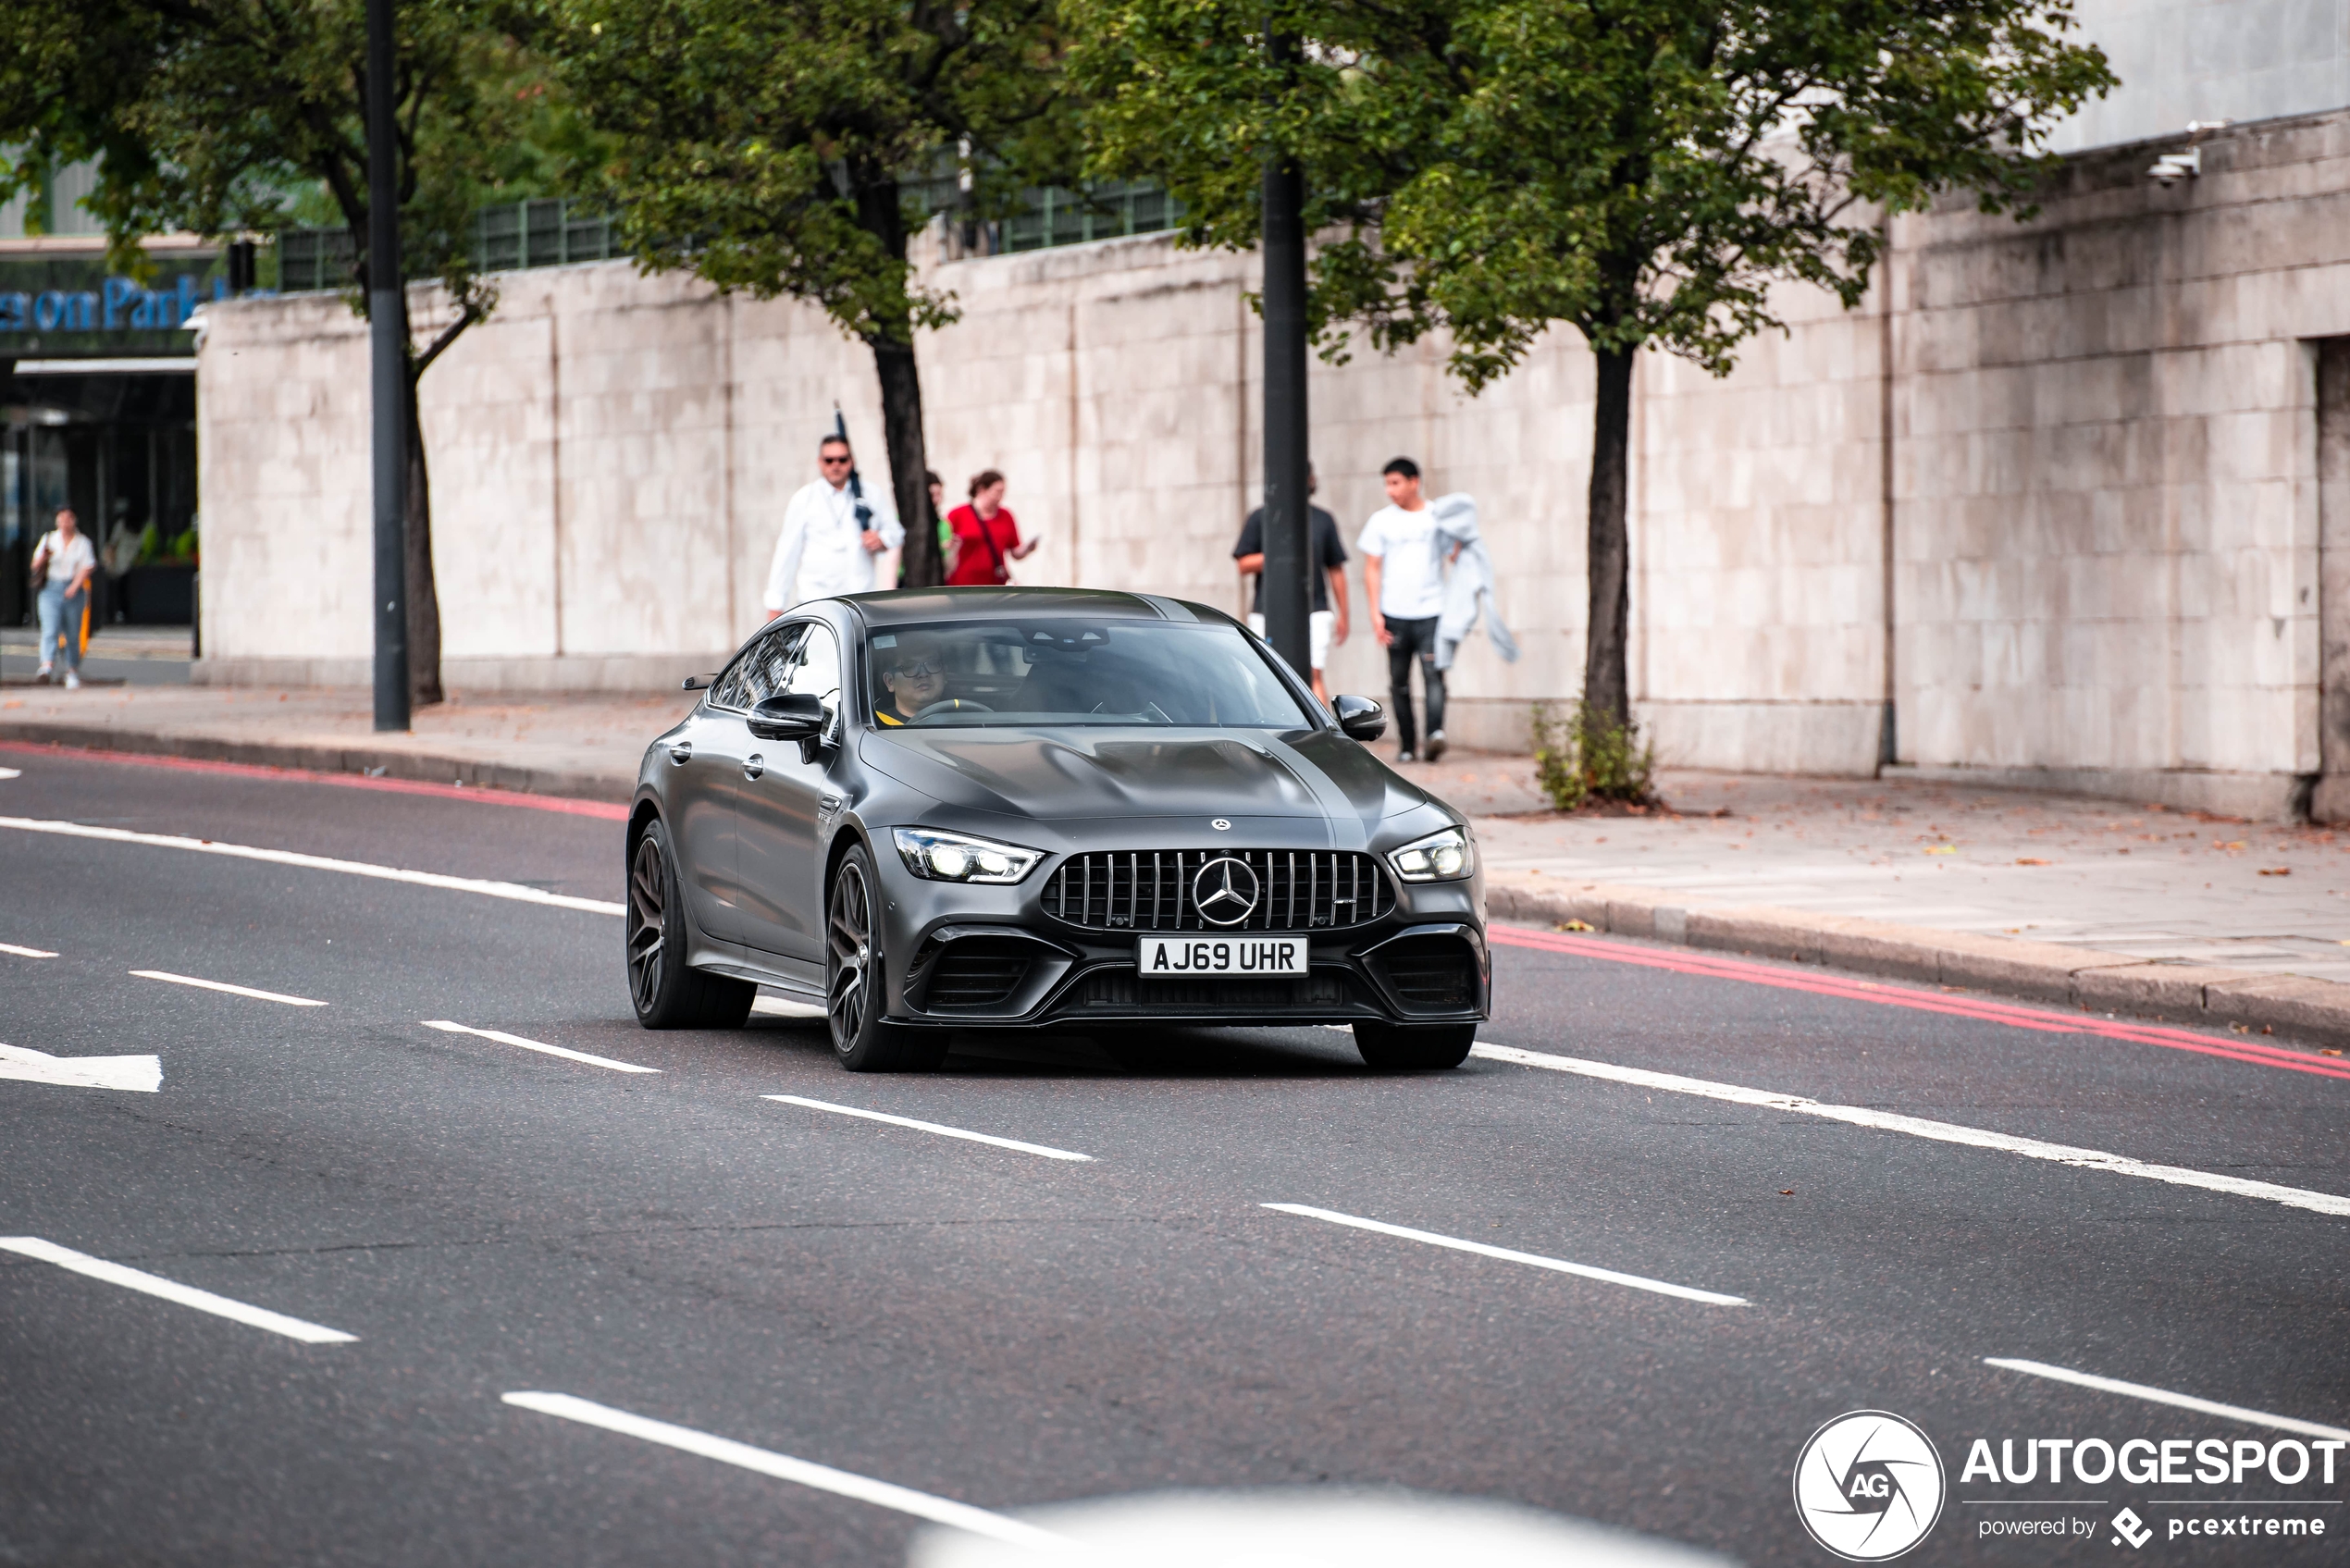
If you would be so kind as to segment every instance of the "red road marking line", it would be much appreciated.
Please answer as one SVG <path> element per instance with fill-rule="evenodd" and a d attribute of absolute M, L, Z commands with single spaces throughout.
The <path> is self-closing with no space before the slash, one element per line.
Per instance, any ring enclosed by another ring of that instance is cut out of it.
<path fill-rule="evenodd" d="M 1863 981 L 1794 973 L 1766 965 L 1737 959 L 1664 952 L 1604 941 L 1497 924 L 1488 927 L 1489 939 L 1505 945 L 1584 957 L 1981 1020 L 2047 1032 L 2080 1034 L 2158 1046 L 2337 1079 L 2350 1079 L 2350 1067 L 2337 1067 L 2286 1049 L 2250 1042 L 2219 1041 L 2184 1031 L 2072 1015 L 2021 1005 L 1930 994 Z"/>
<path fill-rule="evenodd" d="M 129 752 L 111 751 L 44 743 L 0 741 L 0 751 L 56 756 L 71 759 L 118 763 L 271 780 L 311 783 L 531 809 L 612 821 L 625 821 L 629 808 L 620 804 L 567 798 L 484 786 L 442 785 L 433 783 Z"/>

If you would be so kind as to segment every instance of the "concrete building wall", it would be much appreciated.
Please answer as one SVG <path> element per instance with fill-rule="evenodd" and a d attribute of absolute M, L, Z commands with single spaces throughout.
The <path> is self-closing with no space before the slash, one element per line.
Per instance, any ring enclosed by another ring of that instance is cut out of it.
<path fill-rule="evenodd" d="M 2104 99 L 2091 103 L 2058 130 L 2052 142 L 2059 151 L 2072 152 L 2168 136 L 2183 142 L 2189 121 L 2251 121 L 2350 106 L 2350 0 L 2078 0 L 2074 38 L 2102 47 L 2121 84 Z"/>
<path fill-rule="evenodd" d="M 2029 224 L 1948 208 L 1899 220 L 1880 287 L 1854 312 L 1800 289 L 1780 296 L 1788 331 L 1755 339 L 1725 379 L 1659 353 L 1639 362 L 1634 422 L 1632 677 L 1640 711 L 1668 761 L 1728 768 L 1850 773 L 1898 764 L 2277 811 L 2319 766 L 2314 340 L 2350 332 L 2350 114 L 2234 128 L 2207 142 L 2203 177 L 2165 189 L 2145 179 L 2146 145 L 2076 157 Z M 882 483 L 871 358 L 805 305 L 748 300 L 609 263 L 511 276 L 497 316 L 463 338 L 424 384 L 451 685 L 656 685 L 709 666 L 754 625 L 777 520 L 838 400 Z M 975 469 L 1003 468 L 1023 528 L 1043 541 L 1019 579 L 1151 589 L 1241 609 L 1230 543 L 1260 487 L 1259 352 L 1252 257 L 1184 253 L 1156 237 L 931 266 L 964 319 L 921 342 L 929 449 L 955 500 Z M 337 300 L 298 299 L 215 306 L 203 352 L 206 651 L 214 678 L 363 678 L 367 638 L 364 334 Z M 1453 676 L 1455 741 L 1519 744 L 1528 699 L 1570 698 L 1580 685 L 1592 364 L 1573 333 L 1555 333 L 1504 381 L 1471 401 L 1442 372 L 1443 344 L 1314 368 L 1311 395 L 1321 496 L 1352 535 L 1381 500 L 1378 468 L 1399 451 L 1479 500 L 1523 658 L 1513 666 L 1473 640 Z M 1379 693 L 1386 671 L 1365 623 L 1356 569 L 1354 638 L 1331 658 L 1334 688 Z"/>

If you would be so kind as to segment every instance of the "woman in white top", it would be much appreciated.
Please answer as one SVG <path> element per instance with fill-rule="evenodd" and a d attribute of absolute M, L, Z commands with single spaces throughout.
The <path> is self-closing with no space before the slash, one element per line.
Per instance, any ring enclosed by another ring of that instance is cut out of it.
<path fill-rule="evenodd" d="M 64 683 L 69 689 L 80 687 L 82 619 L 88 603 L 89 585 L 97 562 L 92 541 L 79 531 L 77 514 L 68 507 L 57 511 L 55 528 L 41 539 L 32 556 L 31 568 L 39 586 L 37 602 L 41 637 L 38 682 L 45 683 L 51 678 L 54 660 L 62 641 L 67 668 Z"/>

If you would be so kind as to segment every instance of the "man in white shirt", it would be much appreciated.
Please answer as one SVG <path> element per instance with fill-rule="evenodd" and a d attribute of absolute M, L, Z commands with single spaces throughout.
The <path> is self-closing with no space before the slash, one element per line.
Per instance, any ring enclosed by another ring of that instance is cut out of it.
<path fill-rule="evenodd" d="M 872 590 L 875 585 L 874 557 L 903 544 L 903 530 L 886 496 L 869 491 L 860 502 L 848 489 L 855 462 L 847 441 L 838 435 L 828 435 L 819 445 L 820 478 L 801 488 L 787 504 L 762 601 L 771 621 L 801 601 Z"/>
<path fill-rule="evenodd" d="M 39 540 L 30 565 L 40 585 L 37 600 L 41 642 L 36 684 L 48 684 L 56 657 L 61 649 L 67 665 L 64 685 L 70 689 L 80 685 L 81 638 L 89 600 L 89 586 L 98 562 L 91 540 L 79 530 L 77 514 L 69 508 L 60 508 L 55 515 L 55 528 Z"/>
<path fill-rule="evenodd" d="M 1415 661 L 1420 666 L 1427 712 L 1426 760 L 1438 761 L 1447 748 L 1444 735 L 1445 676 L 1434 662 L 1444 593 L 1441 554 L 1435 516 L 1423 496 L 1420 471 L 1409 457 L 1399 457 L 1387 463 L 1382 475 L 1391 503 L 1367 519 L 1358 538 L 1358 552 L 1363 556 L 1371 624 L 1378 642 L 1388 649 L 1391 700 L 1403 763 L 1415 760 L 1416 733 L 1409 673 Z"/>

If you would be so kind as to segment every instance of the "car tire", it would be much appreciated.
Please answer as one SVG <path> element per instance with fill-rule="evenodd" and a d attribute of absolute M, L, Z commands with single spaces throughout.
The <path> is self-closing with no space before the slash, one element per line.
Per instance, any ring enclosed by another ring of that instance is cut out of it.
<path fill-rule="evenodd" d="M 826 899 L 826 1007 L 828 1026 L 836 1058 L 847 1070 L 861 1072 L 932 1071 L 944 1060 L 948 1043 L 946 1031 L 909 1028 L 884 1020 L 885 972 L 877 880 L 868 850 L 861 843 L 848 849 L 836 869 Z"/>
<path fill-rule="evenodd" d="M 648 823 L 630 854 L 625 948 L 632 1002 L 641 1027 L 656 1030 L 692 1028 L 739 1028 L 748 1017 L 758 988 L 751 982 L 694 969 L 686 965 L 688 940 L 686 917 L 675 859 L 664 825 L 657 818 Z"/>
<path fill-rule="evenodd" d="M 1467 1057 L 1474 1043 L 1477 1026 L 1473 1023 L 1420 1026 L 1408 1026 L 1359 1021 L 1353 1026 L 1358 1052 L 1367 1066 L 1377 1070 L 1432 1070 L 1455 1068 Z"/>

